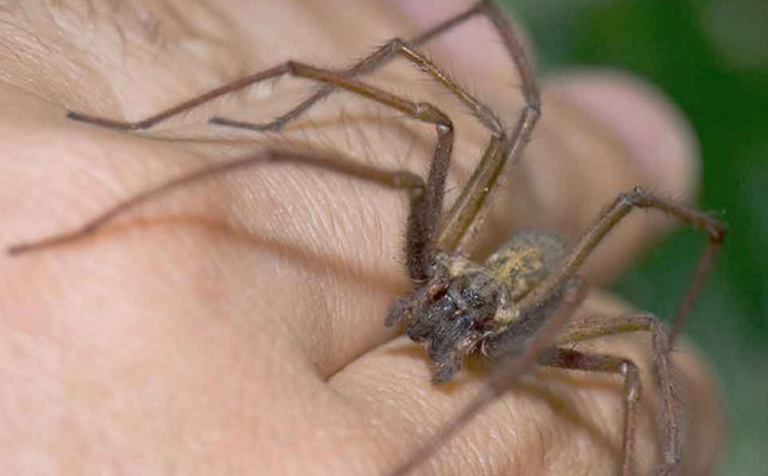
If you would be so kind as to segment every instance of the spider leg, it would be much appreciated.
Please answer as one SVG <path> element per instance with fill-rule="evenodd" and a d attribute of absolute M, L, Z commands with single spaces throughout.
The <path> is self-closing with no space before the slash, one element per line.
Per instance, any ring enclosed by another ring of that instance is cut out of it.
<path fill-rule="evenodd" d="M 415 64 L 419 69 L 443 85 L 472 111 L 482 125 L 489 129 L 494 136 L 502 136 L 504 132 L 501 122 L 492 109 L 474 97 L 429 58 L 415 49 L 418 46 L 477 14 L 481 13 L 490 19 L 504 40 L 506 32 L 513 43 L 506 43 L 514 61 L 521 73 L 527 98 L 531 97 L 529 103 L 538 106 L 539 99 L 531 69 L 528 65 L 521 47 L 514 34 L 511 34 L 511 26 L 500 9 L 490 0 L 482 0 L 464 12 L 440 24 L 409 42 L 400 38 L 393 38 L 343 73 L 347 78 L 372 72 L 387 64 L 396 56 L 401 56 Z M 279 131 L 288 123 L 297 119 L 318 102 L 337 90 L 332 86 L 325 86 L 286 113 L 269 122 L 260 124 L 215 117 L 211 119 L 210 123 L 257 131 Z M 532 94 L 527 93 L 532 88 Z"/>
<path fill-rule="evenodd" d="M 474 97 L 431 60 L 401 38 L 393 38 L 349 70 L 342 73 L 345 77 L 352 78 L 361 71 L 371 72 L 379 68 L 397 56 L 401 56 L 414 64 L 422 71 L 430 76 L 444 86 L 463 103 L 467 106 L 483 125 L 490 130 L 492 134 L 499 136 L 503 134 L 503 126 L 493 110 Z M 285 114 L 268 123 L 260 124 L 215 117 L 210 120 L 211 123 L 256 131 L 278 131 L 288 123 L 297 119 L 319 100 L 339 90 L 332 86 L 325 86 L 315 94 Z"/>
<path fill-rule="evenodd" d="M 281 75 L 285 64 L 281 64 L 260 72 L 243 77 L 232 82 L 211 90 L 139 121 L 121 121 L 75 112 L 69 112 L 67 116 L 71 119 L 104 127 L 122 130 L 143 130 L 219 97 L 238 91 L 255 84 Z M 443 33 L 479 13 L 486 2 L 480 2 L 464 12 L 443 22 L 431 29 L 423 33 L 411 42 L 415 45 L 422 44 Z M 322 88 L 305 101 L 275 122 L 288 122 L 331 93 L 335 88 L 329 85 Z M 382 64 L 376 61 L 378 55 L 386 54 L 386 46 L 343 73 L 351 76 L 368 73 Z"/>
<path fill-rule="evenodd" d="M 595 317 L 576 322 L 565 328 L 558 338 L 558 346 L 601 337 L 640 331 L 650 332 L 652 340 L 652 372 L 659 395 L 658 413 L 661 432 L 661 447 L 664 460 L 663 465 L 659 473 L 664 475 L 674 474 L 680 463 L 682 455 L 682 433 L 677 405 L 679 398 L 675 384 L 672 360 L 670 356 L 670 336 L 662 321 L 650 314 L 645 313 L 614 317 Z M 634 447 L 634 441 L 627 442 L 627 438 L 634 440 L 636 432 L 634 416 L 625 415 L 624 458 L 623 467 L 631 467 L 633 459 L 631 452 Z M 634 427 L 626 427 L 627 423 Z"/>
<path fill-rule="evenodd" d="M 407 223 L 406 242 L 406 264 L 410 277 L 417 281 L 427 278 L 430 272 L 435 250 L 434 246 L 441 212 L 446 178 L 452 152 L 454 136 L 453 125 L 449 118 L 436 107 L 427 103 L 418 103 L 404 99 L 380 89 L 333 72 L 291 61 L 282 66 L 295 76 L 318 81 L 350 92 L 395 109 L 417 120 L 435 125 L 438 138 L 435 148 L 426 187 L 422 187 L 423 197 L 413 202 Z M 195 174 L 141 194 L 120 204 L 73 232 L 57 235 L 32 244 L 23 244 L 13 247 L 8 251 L 14 254 L 74 240 L 91 233 L 103 224 L 132 206 L 189 182 L 209 175 L 239 167 L 240 161 Z M 327 168 L 342 171 L 330 164 Z M 377 174 L 369 172 L 369 178 Z"/>
<path fill-rule="evenodd" d="M 541 99 L 533 68 L 511 22 L 500 7 L 494 1 L 483 1 L 482 6 L 488 19 L 492 22 L 507 52 L 519 75 L 525 104 L 513 129 L 503 139 L 497 151 L 492 138 L 485 155 L 447 214 L 444 226 L 438 239 L 438 246 L 442 249 L 458 250 L 467 252 L 474 231 L 481 226 L 489 198 L 508 163 L 512 166 L 517 162 L 530 139 L 535 126 L 541 115 Z"/>
<path fill-rule="evenodd" d="M 258 124 L 240 122 L 219 118 L 213 118 L 211 122 L 258 131 L 278 131 L 286 124 L 298 118 L 317 103 L 325 98 L 336 90 L 331 86 L 326 86 L 321 88 L 308 98 L 287 112 L 268 123 Z M 417 47 L 444 33 L 457 25 L 482 12 L 489 0 L 484 0 L 477 3 L 467 10 L 441 23 L 408 42 L 413 47 Z M 392 43 L 401 39 L 391 40 L 371 54 L 344 72 L 345 75 L 352 77 L 362 74 L 370 73 L 383 66 L 395 57 L 395 49 Z"/>
<path fill-rule="evenodd" d="M 72 111 L 68 113 L 67 117 L 77 121 L 114 129 L 131 131 L 147 129 L 168 119 L 216 98 L 244 88 L 251 85 L 280 75 L 285 63 L 277 66 L 239 79 L 233 82 L 214 89 L 177 105 L 171 107 L 147 118 L 135 122 L 115 120 Z"/>
<path fill-rule="evenodd" d="M 500 361 L 491 370 L 486 384 L 479 394 L 442 428 L 437 433 L 428 443 L 394 470 L 387 476 L 404 476 L 424 463 L 486 407 L 512 388 L 520 377 L 547 353 L 557 336 L 586 296 L 587 284 L 580 278 L 574 277 L 563 288 L 559 297 L 559 306 L 547 318 L 519 352 L 500 357 Z"/>
<path fill-rule="evenodd" d="M 357 163 L 339 156 L 322 156 L 291 151 L 282 151 L 272 150 L 223 164 L 215 165 L 175 179 L 139 194 L 114 206 L 72 231 L 62 233 L 38 240 L 9 246 L 6 251 L 11 255 L 18 255 L 67 244 L 94 234 L 121 215 L 150 201 L 184 187 L 240 170 L 262 165 L 283 163 L 316 168 L 367 181 L 388 189 L 407 191 L 411 202 L 411 213 L 416 213 L 423 208 L 418 204 L 425 199 L 425 183 L 421 177 L 406 171 L 391 171 Z"/>
<path fill-rule="evenodd" d="M 637 423 L 637 405 L 640 400 L 642 386 L 638 368 L 631 360 L 619 356 L 585 353 L 569 349 L 551 348 L 543 352 L 540 361 L 543 365 L 565 369 L 621 374 L 624 380 L 623 398 L 624 404 L 623 460 L 621 464 L 620 476 L 633 476 L 634 472 L 634 462 L 632 458 L 636 444 L 635 431 Z"/>
<path fill-rule="evenodd" d="M 698 264 L 689 287 L 684 295 L 675 317 L 670 338 L 670 345 L 678 334 L 702 286 L 719 247 L 726 235 L 726 225 L 701 211 L 681 205 L 669 199 L 654 194 L 636 186 L 632 191 L 618 195 L 616 200 L 602 211 L 596 220 L 591 223 L 568 255 L 559 269 L 555 271 L 537 286 L 518 303 L 521 312 L 537 307 L 560 289 L 567 280 L 573 276 L 596 247 L 632 210 L 637 208 L 658 210 L 675 217 L 695 228 L 704 230 L 708 238 L 708 244 Z"/>

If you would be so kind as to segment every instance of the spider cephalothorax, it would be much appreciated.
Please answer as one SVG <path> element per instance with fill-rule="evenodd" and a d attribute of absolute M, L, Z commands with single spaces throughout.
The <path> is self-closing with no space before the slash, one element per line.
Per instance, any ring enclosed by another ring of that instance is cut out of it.
<path fill-rule="evenodd" d="M 528 231 L 513 235 L 504 246 L 492 255 L 481 265 L 459 253 L 437 252 L 431 269 L 431 277 L 415 291 L 395 300 L 385 324 L 391 326 L 402 320 L 407 320 L 406 334 L 415 341 L 425 343 L 430 357 L 435 363 L 433 380 L 437 382 L 449 380 L 468 355 L 480 351 L 484 356 L 492 358 L 500 355 L 502 346 L 505 352 L 514 352 L 514 348 L 524 349 L 526 341 L 535 330 L 558 306 L 561 293 L 554 293 L 545 306 L 522 315 L 516 306 L 517 302 L 554 270 L 565 254 L 565 247 L 559 238 L 549 233 Z"/>

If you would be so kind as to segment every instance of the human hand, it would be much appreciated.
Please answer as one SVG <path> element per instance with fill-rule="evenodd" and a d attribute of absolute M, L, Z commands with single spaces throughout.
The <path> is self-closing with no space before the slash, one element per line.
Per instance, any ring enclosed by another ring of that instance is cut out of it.
<path fill-rule="evenodd" d="M 400 237 L 407 209 L 403 196 L 326 174 L 289 167 L 266 166 L 163 197 L 82 242 L 14 258 L 4 256 L 0 304 L 3 356 L 3 464 L 12 473 L 88 474 L 108 471 L 155 474 L 385 474 L 449 420 L 482 387 L 482 375 L 469 371 L 444 388 L 430 385 L 430 366 L 422 349 L 382 326 L 388 303 L 405 288 Z M 401 30 L 406 17 L 419 24 L 418 11 L 405 17 L 383 2 L 352 12 L 347 2 L 277 2 L 273 3 L 171 1 L 53 7 L 30 2 L 3 27 L 15 55 L 4 55 L 3 105 L 2 243 L 11 244 L 68 230 L 129 196 L 200 167 L 292 141 L 341 152 L 373 165 L 424 172 L 435 140 L 431 130 L 345 94 L 317 110 L 312 119 L 276 138 L 214 128 L 204 122 L 213 114 L 268 119 L 300 101 L 289 80 L 209 105 L 142 135 L 120 133 L 66 120 L 66 108 L 117 118 L 138 119 L 230 80 L 292 58 L 320 65 L 345 65 Z M 489 251 L 514 229 L 549 226 L 572 239 L 619 193 L 641 183 L 687 196 L 694 195 L 697 156 L 685 124 L 655 92 L 630 78 L 587 72 L 545 82 L 544 117 L 529 150 L 495 203 L 480 240 L 480 251 Z M 560 411 L 540 395 L 513 391 L 433 459 L 438 474 L 614 474 L 620 438 L 620 385 L 599 386 L 606 378 L 543 375 L 542 386 L 568 407 Z M 476 29 L 456 31 L 438 55 L 510 123 L 521 105 L 508 63 L 500 48 L 479 65 L 448 44 L 496 45 L 488 27 L 475 19 Z M 412 67 L 396 68 L 367 78 L 394 91 L 446 105 L 459 130 L 452 183 L 463 183 L 485 144 L 486 134 L 430 82 L 410 83 Z M 683 353 L 677 363 L 697 398 L 687 403 L 697 430 L 685 458 L 701 468 L 711 467 L 720 415 L 711 378 L 692 353 Z M 620 228 L 589 260 L 585 274 L 591 283 L 603 283 L 622 271 L 643 246 L 657 238 L 670 222 L 641 215 Z M 647 368 L 650 350 L 646 335 L 612 339 L 599 350 L 626 355 Z M 626 306 L 596 291 L 583 308 L 583 314 L 625 313 Z M 653 428 L 642 429 L 639 461 L 646 467 L 653 459 Z M 426 22 L 432 24 L 447 16 L 445 5 Z M 654 399 L 649 378 L 646 400 Z"/>

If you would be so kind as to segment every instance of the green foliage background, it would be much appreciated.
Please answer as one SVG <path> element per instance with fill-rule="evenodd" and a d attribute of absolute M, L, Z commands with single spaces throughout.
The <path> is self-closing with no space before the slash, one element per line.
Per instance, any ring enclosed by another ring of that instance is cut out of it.
<path fill-rule="evenodd" d="M 699 137 L 703 155 L 703 183 L 699 206 L 720 213 L 729 224 L 728 241 L 686 331 L 711 360 L 725 391 L 729 423 L 728 448 L 719 475 L 768 475 L 768 209 L 768 7 L 766 0 L 504 0 L 511 11 L 521 18 L 535 40 L 539 51 L 539 70 L 545 74 L 574 67 L 608 67 L 624 69 L 651 81 L 667 93 L 686 113 Z M 616 291 L 631 301 L 663 317 L 673 314 L 703 244 L 700 234 L 683 230 L 673 235 L 615 286 Z"/>

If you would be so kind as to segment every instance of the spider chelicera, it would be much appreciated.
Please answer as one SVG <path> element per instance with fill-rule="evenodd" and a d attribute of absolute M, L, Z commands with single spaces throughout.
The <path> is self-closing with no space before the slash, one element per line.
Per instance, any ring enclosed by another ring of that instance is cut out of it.
<path fill-rule="evenodd" d="M 318 157 L 314 154 L 276 149 L 188 175 L 130 198 L 72 232 L 9 247 L 9 253 L 19 255 L 77 240 L 92 234 L 126 210 L 167 192 L 213 176 L 265 163 L 286 163 L 324 170 L 389 189 L 405 191 L 411 203 L 406 226 L 405 267 L 413 289 L 393 302 L 385 321 L 387 327 L 405 323 L 405 331 L 412 340 L 423 343 L 434 364 L 433 380 L 437 383 L 450 380 L 471 354 L 499 361 L 489 375 L 487 390 L 427 446 L 391 473 L 397 475 L 408 473 L 490 402 L 513 386 L 517 378 L 534 363 L 557 368 L 619 374 L 624 380 L 623 456 L 619 474 L 633 475 L 640 380 L 637 366 L 630 360 L 619 356 L 582 352 L 567 345 L 589 339 L 626 332 L 647 331 L 652 334 L 654 378 L 658 389 L 663 461 L 657 474 L 673 474 L 681 461 L 681 440 L 670 356 L 671 347 L 701 287 L 716 250 L 725 235 L 725 226 L 709 215 L 638 187 L 620 195 L 600 213 L 573 247 L 567 248 L 557 236 L 542 231 L 524 231 L 513 235 L 504 246 L 483 263 L 474 262 L 464 254 L 501 176 L 518 161 L 542 112 L 540 96 L 532 68 L 510 22 L 493 1 L 485 0 L 409 41 L 394 38 L 348 70 L 330 70 L 295 61 L 286 62 L 221 87 L 141 121 L 124 122 L 72 112 L 70 119 L 121 130 L 145 129 L 206 102 L 257 83 L 286 75 L 312 80 L 323 85 L 315 94 L 272 122 L 263 125 L 214 117 L 213 124 L 262 132 L 276 132 L 305 113 L 326 96 L 342 90 L 377 103 L 435 127 L 437 138 L 427 179 L 409 172 L 385 170 L 338 157 Z M 644 314 L 587 320 L 574 327 L 565 324 L 584 298 L 586 286 L 577 273 L 585 260 L 613 228 L 635 208 L 656 209 L 706 232 L 709 242 L 669 332 L 654 316 Z M 418 50 L 422 44 L 475 16 L 485 16 L 494 26 L 519 74 L 525 105 L 516 122 L 509 129 L 493 110 L 456 82 L 442 68 Z M 481 161 L 449 210 L 443 214 L 443 201 L 454 142 L 453 121 L 434 104 L 409 100 L 357 79 L 373 72 L 395 58 L 406 59 L 456 97 L 491 134 Z"/>

